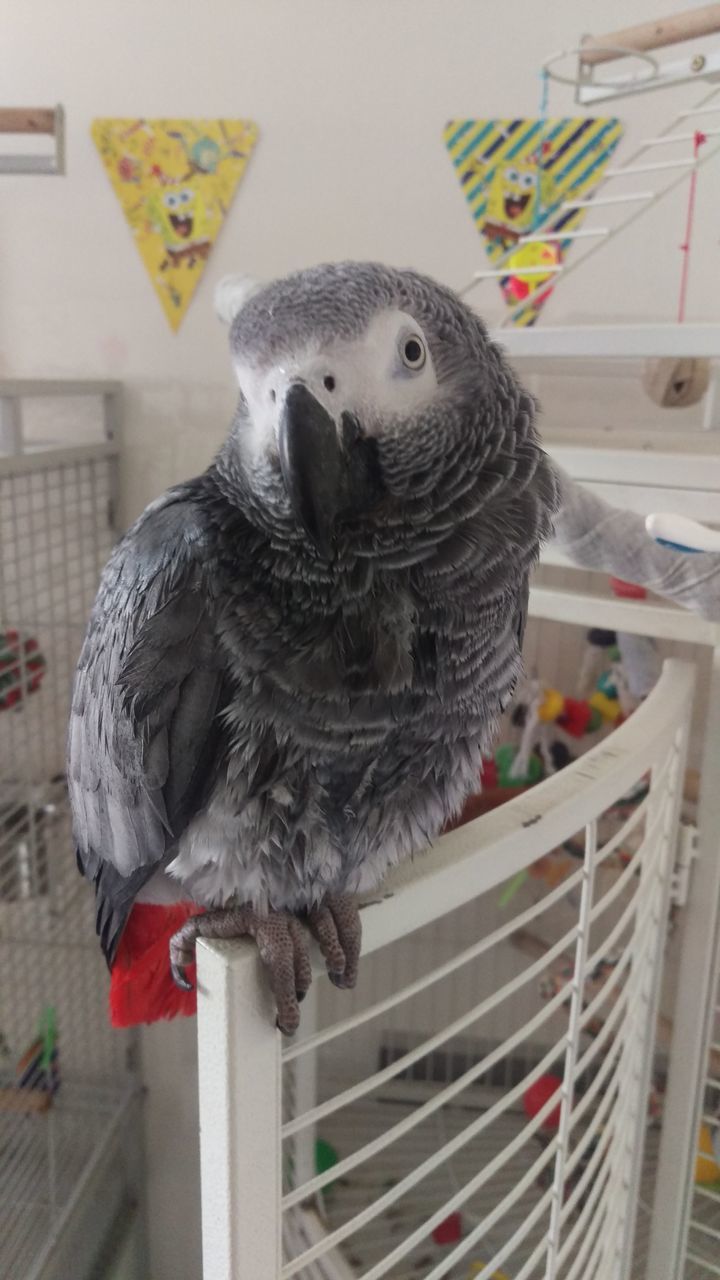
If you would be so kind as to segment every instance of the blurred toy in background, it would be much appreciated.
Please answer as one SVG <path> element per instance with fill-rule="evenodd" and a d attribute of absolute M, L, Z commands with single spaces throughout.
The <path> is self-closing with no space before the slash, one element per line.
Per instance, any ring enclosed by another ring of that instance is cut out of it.
<path fill-rule="evenodd" d="M 479 792 L 466 802 L 457 826 L 495 808 L 562 769 L 620 724 L 652 690 L 661 671 L 661 659 L 653 639 L 595 627 L 588 631 L 575 697 L 564 693 L 537 678 L 528 678 L 520 685 L 508 717 L 508 733 L 519 730 L 519 741 L 505 741 L 483 762 Z M 550 891 L 574 871 L 585 852 L 581 841 L 569 840 L 515 875 L 503 889 L 499 905 L 506 906 L 526 880 L 538 880 Z M 610 839 L 647 793 L 647 782 L 643 780 L 603 814 L 597 830 L 601 844 Z M 642 829 L 631 831 L 615 852 L 612 865 L 623 868 L 633 853 L 642 835 Z"/>
<path fill-rule="evenodd" d="M 694 1176 L 695 1182 L 709 1189 L 720 1190 L 720 1127 L 713 1134 L 709 1125 L 702 1123 L 699 1130 L 697 1151 Z"/>
<path fill-rule="evenodd" d="M 14 629 L 0 630 L 0 711 L 11 709 L 21 703 L 24 697 L 36 692 L 40 688 L 45 672 L 46 663 L 37 640 L 32 636 Z"/>
<path fill-rule="evenodd" d="M 39 1023 L 38 1034 L 19 1060 L 16 1067 L 17 1088 L 36 1089 L 54 1095 L 60 1087 L 59 1054 L 56 1013 L 54 1007 L 49 1006 L 44 1009 Z"/>
<path fill-rule="evenodd" d="M 541 980 L 540 993 L 543 999 L 550 1000 L 565 989 L 568 1002 L 571 996 L 575 962 L 568 957 L 559 959 Z M 582 1007 L 584 1011 L 600 992 L 605 985 L 618 964 L 619 956 L 611 954 L 600 959 L 584 981 Z M 584 1023 L 583 1030 L 585 1034 L 593 1038 L 599 1033 L 605 1022 L 605 1017 L 598 1015 Z M 618 995 L 622 993 L 622 987 L 617 987 L 608 997 L 613 1004 Z"/>
<path fill-rule="evenodd" d="M 64 775 L 56 775 L 47 782 L 30 783 L 17 779 L 4 779 L 0 787 L 0 840 L 2 871 L 0 878 L 0 902 L 13 902 L 49 894 L 51 887 L 51 864 L 52 850 L 61 847 L 57 841 L 65 839 L 59 829 L 63 821 L 66 788 Z"/>
<path fill-rule="evenodd" d="M 0 1111 L 30 1114 L 47 1111 L 60 1087 L 59 1047 L 56 1011 L 51 1005 L 43 1010 L 39 1023 L 37 1034 L 16 1063 L 13 1082 L 0 1087 Z"/>
<path fill-rule="evenodd" d="M 468 1273 L 468 1280 L 474 1280 L 485 1268 L 486 1264 L 481 1261 L 474 1261 L 471 1265 L 470 1271 Z M 490 1280 L 511 1280 L 505 1271 L 494 1271 L 490 1277 Z"/>
<path fill-rule="evenodd" d="M 554 274 L 561 262 L 561 253 L 557 243 L 538 242 L 524 245 L 513 252 L 507 260 L 508 275 L 501 280 L 501 288 L 506 302 L 512 304 L 522 301 L 528 297 L 532 291 L 535 295 L 532 302 L 538 308 L 544 304 L 552 292 Z M 542 273 L 542 267 L 547 267 L 547 275 Z M 549 286 L 543 289 L 543 285 Z"/>
<path fill-rule="evenodd" d="M 462 1215 L 458 1212 L 453 1212 L 433 1229 L 432 1234 L 433 1241 L 437 1244 L 442 1245 L 457 1243 L 462 1237 L 463 1230 Z"/>
<path fill-rule="evenodd" d="M 523 1096 L 523 1106 L 526 1114 L 531 1120 L 538 1116 L 552 1098 L 561 1091 L 563 1082 L 559 1076 L 552 1073 L 547 1073 L 541 1076 L 528 1087 Z M 578 1185 L 602 1139 L 603 1131 L 602 1126 L 588 1140 L 582 1153 L 564 1182 L 563 1201 L 567 1199 Z M 559 1097 L 557 1105 L 550 1110 L 534 1135 L 535 1140 L 544 1151 L 559 1131 L 561 1119 L 561 1103 Z M 554 1160 L 543 1167 L 537 1179 L 537 1185 L 543 1190 L 552 1185 L 555 1175 Z M 579 1212 L 584 1204 L 589 1190 L 587 1186 L 582 1194 L 578 1195 L 574 1212 Z"/>
<path fill-rule="evenodd" d="M 560 1092 L 563 1083 L 560 1077 L 551 1073 L 542 1075 L 528 1087 L 523 1096 L 523 1107 L 528 1118 L 533 1119 L 540 1113 L 547 1103 L 555 1094 Z M 555 1132 L 560 1124 L 561 1105 L 559 1097 L 557 1104 L 545 1117 L 542 1123 L 542 1129 L 548 1132 Z"/>
<path fill-rule="evenodd" d="M 618 726 L 647 695 L 659 676 L 661 664 L 653 641 L 644 637 L 619 635 L 612 631 L 594 628 L 587 632 L 586 651 L 581 665 L 578 694 L 588 696 L 571 696 L 537 679 L 526 681 L 515 700 L 510 718 L 511 725 L 521 729 L 520 741 L 506 770 L 510 780 L 530 782 L 539 781 L 564 767 L 575 758 L 567 739 L 578 741 Z M 534 757 L 539 757 L 539 769 L 531 763 Z"/>

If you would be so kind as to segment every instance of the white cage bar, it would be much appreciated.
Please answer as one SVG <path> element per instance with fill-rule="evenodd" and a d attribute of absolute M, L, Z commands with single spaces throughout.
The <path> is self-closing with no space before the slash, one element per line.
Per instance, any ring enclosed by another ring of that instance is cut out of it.
<path fill-rule="evenodd" d="M 618 732 L 542 786 L 443 838 L 428 854 L 398 871 L 363 913 L 365 965 L 420 931 L 456 914 L 581 828 L 586 832 L 584 861 L 565 886 L 447 961 L 369 1006 L 361 1003 L 317 1030 L 303 1022 L 303 1038 L 281 1049 L 257 956 L 250 945 L 203 943 L 199 949 L 199 1021 L 204 1273 L 213 1280 L 266 1280 L 344 1276 L 442 1277 L 466 1275 L 474 1247 L 483 1247 L 480 1280 L 507 1263 L 515 1280 L 630 1277 L 633 1204 L 637 1199 L 655 1016 L 692 691 L 692 668 L 671 661 L 654 693 Z M 359 1062 L 372 1039 L 372 1025 L 445 983 L 492 953 L 516 928 L 567 902 L 578 889 L 582 896 L 567 932 L 549 952 L 415 1046 L 376 1068 Z M 575 947 L 570 983 L 461 1073 L 407 1106 L 413 1071 L 499 1008 L 509 1010 L 546 964 Z M 598 845 L 596 823 L 608 806 L 650 770 L 652 779 L 648 800 L 631 818 L 641 841 L 631 865 L 609 890 L 602 876 L 619 838 Z M 323 1127 L 356 1149 L 309 1179 L 281 1154 Z M 564 1087 L 528 1122 L 517 1115 L 523 1092 L 556 1061 L 564 1063 Z M 422 1256 L 432 1232 L 457 1211 L 472 1214 L 473 1228 L 448 1252 Z M 323 1055 L 339 1044 L 349 1056 L 357 1033 L 359 1078 L 337 1092 Z M 537 1055 L 511 1087 L 491 1088 L 492 1072 L 533 1036 Z M 311 1060 L 318 1090 L 314 1106 L 293 1088 L 283 1123 L 281 1079 Z M 608 947 L 619 954 L 610 978 L 593 996 L 589 984 Z M 542 1126 L 561 1098 L 560 1128 L 538 1147 Z M 440 1125 L 435 1143 L 422 1145 L 427 1126 Z M 588 1042 L 588 1029 L 602 1013 L 602 1031 Z M 555 1170 L 544 1192 L 535 1184 Z"/>

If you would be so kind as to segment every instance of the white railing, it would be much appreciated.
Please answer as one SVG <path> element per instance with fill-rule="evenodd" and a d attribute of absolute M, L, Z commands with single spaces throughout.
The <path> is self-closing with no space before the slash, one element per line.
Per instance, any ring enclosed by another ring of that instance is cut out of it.
<path fill-rule="evenodd" d="M 319 965 L 298 1040 L 285 1043 L 275 1029 L 272 1002 L 259 960 L 251 944 L 200 943 L 198 964 L 200 1093 L 204 1274 L 207 1280 L 277 1280 L 360 1277 L 364 1280 L 459 1277 L 480 1260 L 478 1280 L 488 1280 L 500 1268 L 517 1280 L 622 1280 L 630 1276 L 635 1215 L 640 1194 L 647 1102 L 693 682 L 692 667 L 670 661 L 654 693 L 612 736 L 541 786 L 441 839 L 429 853 L 400 869 L 363 911 L 364 957 L 358 993 L 332 993 Z M 497 887 L 580 833 L 583 840 L 575 871 L 554 887 L 527 895 L 511 911 L 498 906 Z M 563 1079 L 559 1091 L 528 1119 L 522 1104 L 529 1088 L 552 1069 Z M 609 830 L 608 812 L 642 779 L 648 780 L 647 797 Z M 316 1163 L 317 1138 L 335 1148 L 337 1162 L 331 1168 Z M 553 940 L 527 949 L 527 936 L 544 932 Z M 451 1239 L 440 1245 L 432 1234 L 444 1226 Z M 633 850 L 627 864 L 617 864 L 620 848 Z M 547 1127 L 560 1100 L 559 1122 Z"/>

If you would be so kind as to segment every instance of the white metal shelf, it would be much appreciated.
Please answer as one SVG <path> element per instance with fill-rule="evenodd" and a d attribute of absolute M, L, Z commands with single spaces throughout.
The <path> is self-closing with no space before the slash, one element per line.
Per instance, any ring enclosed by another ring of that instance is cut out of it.
<path fill-rule="evenodd" d="M 634 600 L 618 598 L 610 594 L 578 592 L 569 588 L 556 588 L 531 586 L 529 611 L 531 616 L 582 626 L 596 626 L 669 640 L 712 646 L 720 646 L 720 623 L 710 621 L 678 607 L 661 603 L 656 600 Z"/>
<path fill-rule="evenodd" d="M 720 323 L 648 323 L 644 324 L 618 324 L 505 328 L 493 331 L 492 336 L 513 358 L 538 357 L 550 360 L 569 357 L 639 359 L 670 357 L 703 357 L 720 360 Z"/>
<path fill-rule="evenodd" d="M 114 380 L 70 378 L 64 379 L 0 378 L 0 397 L 12 397 L 35 398 L 116 395 L 121 394 L 123 383 Z"/>

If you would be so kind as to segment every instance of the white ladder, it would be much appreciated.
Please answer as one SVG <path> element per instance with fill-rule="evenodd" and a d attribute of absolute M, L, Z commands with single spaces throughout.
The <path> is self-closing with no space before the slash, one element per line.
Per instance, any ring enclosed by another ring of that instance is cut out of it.
<path fill-rule="evenodd" d="M 678 187 L 693 172 L 705 165 L 720 152 L 720 141 L 709 145 L 694 159 L 681 158 L 637 163 L 656 148 L 682 142 L 686 144 L 692 143 L 693 133 L 678 134 L 673 131 L 693 117 L 720 111 L 720 102 L 714 102 L 720 92 L 718 85 L 704 95 L 693 108 L 679 112 L 665 129 L 655 136 L 644 140 L 623 163 L 606 170 L 599 184 L 604 191 L 607 183 L 634 175 L 663 174 L 674 175 L 656 190 L 644 190 L 598 196 L 587 199 L 567 202 L 551 212 L 528 235 L 523 236 L 498 259 L 492 268 L 475 272 L 470 283 L 460 292 L 464 296 L 475 290 L 484 280 L 502 278 L 509 273 L 504 267 L 521 244 L 542 241 L 590 241 L 583 252 L 570 263 L 523 269 L 523 275 L 538 274 L 543 276 L 556 275 L 558 283 L 587 262 L 590 257 Z M 543 227 L 553 223 L 559 213 L 593 207 L 625 206 L 629 208 L 614 227 L 601 226 L 558 232 L 550 231 L 543 233 Z M 507 313 L 502 323 L 503 327 L 510 325 L 533 299 L 530 294 Z M 703 130 L 706 138 L 720 138 L 720 129 Z"/>

